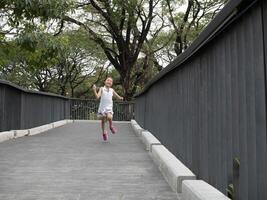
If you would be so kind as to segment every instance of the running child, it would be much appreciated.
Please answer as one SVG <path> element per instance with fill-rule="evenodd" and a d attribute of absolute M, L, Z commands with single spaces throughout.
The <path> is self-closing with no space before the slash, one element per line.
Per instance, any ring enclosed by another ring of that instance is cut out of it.
<path fill-rule="evenodd" d="M 113 125 L 112 123 L 113 113 L 113 96 L 120 100 L 123 100 L 123 97 L 119 96 L 112 88 L 113 83 L 113 79 L 110 77 L 109 77 L 105 80 L 104 85 L 104 86 L 100 88 L 98 92 L 97 93 L 97 89 L 96 85 L 93 85 L 93 89 L 96 99 L 99 99 L 100 97 L 100 102 L 98 110 L 98 116 L 101 120 L 101 125 L 103 137 L 103 140 L 106 141 L 108 140 L 108 132 L 109 131 L 105 130 L 105 124 L 108 120 L 109 124 L 109 127 L 111 132 L 114 134 L 118 131 L 117 130 Z"/>

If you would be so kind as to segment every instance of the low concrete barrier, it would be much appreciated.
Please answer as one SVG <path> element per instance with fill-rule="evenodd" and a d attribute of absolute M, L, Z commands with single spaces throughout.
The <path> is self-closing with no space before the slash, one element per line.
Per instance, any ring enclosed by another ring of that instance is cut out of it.
<path fill-rule="evenodd" d="M 68 123 L 74 123 L 74 120 L 70 119 L 64 120 Z"/>
<path fill-rule="evenodd" d="M 152 145 L 159 145 L 161 144 L 159 140 L 148 131 L 142 131 L 141 135 L 141 139 L 144 144 L 145 144 L 146 150 L 151 152 L 152 149 Z"/>
<path fill-rule="evenodd" d="M 37 127 L 29 129 L 29 135 L 34 135 L 47 131 L 55 127 L 56 126 L 52 127 L 54 126 L 51 124 L 46 124 L 48 125 L 44 125 Z"/>
<path fill-rule="evenodd" d="M 62 120 L 60 121 L 54 122 L 52 126 L 54 127 L 52 128 L 56 128 L 64 125 L 68 123 L 68 120 Z"/>
<path fill-rule="evenodd" d="M 67 120 L 63 120 L 55 122 L 48 124 L 33 128 L 24 130 L 14 130 L 10 131 L 0 132 L 0 142 L 7 141 L 5 140 L 13 139 L 21 137 L 30 135 L 34 135 L 39 134 L 54 128 L 62 126 L 68 123 L 72 123 L 75 121 L 73 120 L 65 119 Z"/>
<path fill-rule="evenodd" d="M 231 200 L 215 188 L 202 180 L 187 180 L 182 182 L 182 200 Z"/>
<path fill-rule="evenodd" d="M 139 137 L 141 136 L 142 132 L 143 131 L 145 130 L 141 127 L 139 125 L 135 120 L 131 120 L 131 125 L 133 129 L 136 136 Z"/>
<path fill-rule="evenodd" d="M 215 188 L 205 182 L 201 180 L 195 180 L 196 176 L 192 173 L 193 172 L 189 169 L 166 148 L 162 145 L 159 140 L 148 131 L 141 128 L 135 120 L 131 120 L 131 125 L 134 131 L 137 136 L 141 136 L 140 138 L 145 145 L 147 150 L 149 150 L 152 158 L 155 163 L 159 168 L 164 177 L 171 187 L 177 194 L 183 200 L 231 200 Z"/>
<path fill-rule="evenodd" d="M 29 130 L 14 130 L 14 138 L 17 138 L 27 136 L 31 133 L 30 132 Z"/>
<path fill-rule="evenodd" d="M 4 132 L 0 132 L 0 142 L 1 142 L 12 139 L 14 136 L 14 131 L 6 131 Z"/>
<path fill-rule="evenodd" d="M 135 120 L 131 120 L 131 125 L 133 129 L 136 136 L 139 137 L 141 136 L 143 130 L 144 132 L 144 129 L 140 126 L 139 125 Z"/>
<path fill-rule="evenodd" d="M 134 125 L 137 125 L 137 122 L 136 121 L 132 119 L 130 122 L 131 122 L 131 127 L 133 128 Z"/>
<path fill-rule="evenodd" d="M 137 124 L 133 126 L 135 127 L 134 128 L 136 136 L 140 137 L 142 133 L 143 130 L 144 132 L 144 129 Z"/>
<path fill-rule="evenodd" d="M 182 192 L 182 181 L 187 180 L 192 180 L 196 179 L 196 176 L 181 162 L 167 149 L 162 145 L 152 145 L 152 150 L 151 155 L 154 161 L 158 166 L 161 172 L 171 187 L 175 192 L 180 193 Z"/>

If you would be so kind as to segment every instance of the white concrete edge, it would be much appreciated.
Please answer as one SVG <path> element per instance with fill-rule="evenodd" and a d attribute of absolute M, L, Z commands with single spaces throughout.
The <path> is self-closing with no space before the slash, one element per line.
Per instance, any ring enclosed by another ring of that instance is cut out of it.
<path fill-rule="evenodd" d="M 29 134 L 30 136 L 39 134 L 49 130 L 58 127 L 54 125 L 55 126 L 51 125 L 56 123 L 50 123 L 52 124 L 48 124 L 33 128 L 29 129 Z"/>
<path fill-rule="evenodd" d="M 230 199 L 218 190 L 206 182 L 202 180 L 184 180 L 182 184 L 182 190 L 181 199 L 184 200 L 205 200 L 209 199 L 214 200 L 230 200 Z"/>
<path fill-rule="evenodd" d="M 133 129 L 133 125 L 136 125 L 138 123 L 136 121 L 132 119 L 130 122 Z"/>
<path fill-rule="evenodd" d="M 141 140 L 145 144 L 146 150 L 148 150 L 150 155 L 157 166 L 170 186 L 178 195 L 182 197 L 182 200 L 205 200 L 209 199 L 216 200 L 231 200 L 215 188 L 202 180 L 196 180 L 195 174 L 189 169 L 176 157 L 163 145 L 160 142 L 153 134 L 148 131 L 141 128 L 135 120 L 131 120 L 131 125 L 135 133 Z M 191 186 L 195 184 L 194 183 L 199 185 L 197 187 Z"/>
<path fill-rule="evenodd" d="M 59 127 L 69 123 L 73 123 L 73 120 L 72 120 L 67 119 L 58 121 L 48 124 L 46 124 L 38 127 L 30 128 L 32 129 L 19 130 L 15 130 L 0 132 L 0 142 L 3 142 L 12 139 L 14 139 L 26 136 L 30 136 L 42 133 L 47 131 L 51 129 Z"/>
<path fill-rule="evenodd" d="M 196 177 L 194 173 L 189 169 L 178 159 L 166 148 L 162 145 L 153 145 L 152 148 L 151 154 L 152 158 L 167 181 L 171 187 L 175 192 L 180 193 L 182 192 L 182 182 L 185 180 L 192 180 L 196 179 Z"/>
<path fill-rule="evenodd" d="M 30 134 L 30 130 L 28 129 L 24 130 L 14 130 L 14 138 L 18 138 L 22 137 L 27 136 Z"/>
<path fill-rule="evenodd" d="M 136 136 L 139 137 L 141 136 L 143 130 L 144 132 L 144 129 L 140 126 L 139 125 L 135 120 L 131 120 L 131 123 L 130 121 L 133 130 Z"/>
<path fill-rule="evenodd" d="M 182 181 L 185 180 L 189 180 L 196 179 L 196 176 L 179 160 L 165 147 L 161 144 L 161 143 L 153 134 L 148 131 L 141 128 L 135 120 L 132 120 L 131 122 L 135 135 L 138 136 L 145 145 L 146 150 L 148 150 L 150 154 L 150 155 L 157 166 L 172 189 L 177 193 L 181 193 L 182 191 Z"/>
<path fill-rule="evenodd" d="M 14 131 L 7 131 L 3 132 L 0 132 L 0 142 L 4 142 L 4 141 L 12 139 L 14 136 Z"/>
<path fill-rule="evenodd" d="M 143 130 L 141 133 L 141 140 L 144 144 L 145 145 L 145 149 L 150 152 L 152 151 L 152 146 L 155 145 L 161 145 L 160 141 L 152 134 L 148 131 L 147 130 Z"/>

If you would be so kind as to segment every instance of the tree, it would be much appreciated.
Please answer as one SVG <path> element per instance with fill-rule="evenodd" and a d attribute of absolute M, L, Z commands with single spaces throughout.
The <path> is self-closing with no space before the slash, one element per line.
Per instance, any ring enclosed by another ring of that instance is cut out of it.
<path fill-rule="evenodd" d="M 102 75 L 110 71 L 97 67 L 96 72 L 85 76 L 84 60 L 89 64 L 89 60 L 83 57 L 92 59 L 92 65 L 100 64 L 102 66 L 112 65 L 116 69 L 124 96 L 126 100 L 131 99 L 135 93 L 143 87 L 145 83 L 156 74 L 177 55 L 184 51 L 196 37 L 199 33 L 221 8 L 227 0 L 131 0 L 127 1 L 123 0 L 41 0 L 2 0 L 0 4 L 0 14 L 3 20 L 0 24 L 0 57 L 2 48 L 10 42 L 4 36 L 8 34 L 15 34 L 14 38 L 22 38 L 19 45 L 24 49 L 29 49 L 23 56 L 28 59 L 20 59 L 12 64 L 5 65 L 2 75 L 12 66 L 17 69 L 16 78 L 17 74 L 30 74 L 36 79 L 34 84 L 41 90 L 51 90 L 62 94 L 69 93 L 73 96 L 86 94 L 80 86 L 90 79 L 89 82 L 102 80 L 102 77 L 92 78 L 96 73 Z M 68 41 L 76 41 L 71 44 L 66 42 L 72 49 L 62 44 L 58 46 L 58 41 L 65 37 L 70 31 L 75 33 L 81 41 L 72 36 Z M 36 39 L 40 33 L 50 35 L 51 45 L 39 43 Z M 186 4 L 185 12 L 179 8 Z M 76 44 L 80 44 L 78 48 L 74 48 Z M 57 36 L 54 40 L 52 35 Z M 75 90 L 80 92 L 75 94 Z M 61 51 L 61 47 L 65 52 Z"/>
<path fill-rule="evenodd" d="M 57 58 L 57 62 L 50 71 L 51 77 L 51 81 L 54 82 L 57 87 L 57 93 L 62 94 L 60 95 L 65 95 L 70 92 L 70 96 L 73 97 L 75 96 L 75 89 L 82 84 L 91 76 L 96 76 L 100 77 L 96 79 L 97 82 L 103 74 L 104 65 L 106 61 L 92 56 L 90 53 L 83 49 L 71 45 L 71 46 L 60 52 Z M 100 73 L 97 75 L 96 73 L 97 69 L 100 69 Z M 86 86 L 90 89 L 93 84 Z M 85 90 L 88 91 L 87 87 Z"/>
<path fill-rule="evenodd" d="M 54 35 L 35 32 L 30 34 L 28 33 L 17 39 L 6 43 L 6 48 L 0 49 L 0 60 L 2 61 L 0 64 L 1 70 L 0 77 L 28 88 L 40 90 L 40 91 L 53 92 L 64 95 L 69 94 L 74 97 L 76 88 L 88 80 L 90 76 L 96 76 L 95 81 L 99 80 L 98 76 L 103 76 L 102 70 L 105 66 L 106 59 L 103 53 L 96 49 L 94 45 L 87 41 L 82 40 L 83 34 L 79 32 L 71 32 L 63 34 L 59 37 L 52 36 Z M 84 90 L 88 91 L 89 86 L 87 86 Z M 94 82 L 89 85 L 93 85 L 95 82 Z"/>
<path fill-rule="evenodd" d="M 176 34 L 174 44 L 174 50 L 177 55 L 181 54 L 191 43 L 208 23 L 214 18 L 216 14 L 220 11 L 227 1 L 228 0 L 187 0 L 187 4 L 185 12 L 181 12 L 177 7 L 181 6 L 181 0 L 165 0 L 162 6 L 165 6 L 166 12 L 168 16 L 169 21 Z"/>
<path fill-rule="evenodd" d="M 6 59 L 0 64 L 1 70 L 1 78 L 9 80 L 15 83 L 31 89 L 37 89 L 41 91 L 48 91 L 49 83 L 49 67 L 53 64 L 55 60 L 53 59 L 56 55 L 58 50 L 59 50 L 59 46 L 57 46 L 52 42 L 50 38 L 42 34 L 34 34 L 30 36 L 25 34 L 23 38 L 19 38 L 6 43 L 4 48 L 0 48 L 1 57 Z"/>
<path fill-rule="evenodd" d="M 99 1 L 91 0 L 89 1 L 85 1 L 76 5 L 82 13 L 81 17 L 65 15 L 62 19 L 62 23 L 69 22 L 73 23 L 81 27 L 88 32 L 88 37 L 103 49 L 106 56 L 118 72 L 120 75 L 121 82 L 123 89 L 125 99 L 129 100 L 134 94 L 136 89 L 135 85 L 137 85 L 139 81 L 139 77 L 135 74 L 132 73 L 135 68 L 139 68 L 144 69 L 145 65 L 143 64 L 136 66 L 143 45 L 145 42 L 153 20 L 155 16 L 154 10 L 160 1 L 158 0 L 150 0 L 146 1 L 140 0 L 132 0 L 128 1 L 122 0 L 103 0 Z"/>
<path fill-rule="evenodd" d="M 66 12 L 71 12 L 72 4 L 73 0 L 41 0 L 43 1 L 35 0 L 1 0 L 0 3 L 0 46 L 5 40 L 5 36 L 13 37 L 13 38 L 21 34 L 23 31 L 27 30 L 30 32 L 35 29 L 36 26 L 39 26 L 40 23 L 44 24 L 47 22 L 53 23 L 54 22 L 49 20 L 61 18 Z M 47 31 L 51 31 L 51 29 L 56 29 L 54 24 L 52 27 L 50 23 L 47 28 Z"/>

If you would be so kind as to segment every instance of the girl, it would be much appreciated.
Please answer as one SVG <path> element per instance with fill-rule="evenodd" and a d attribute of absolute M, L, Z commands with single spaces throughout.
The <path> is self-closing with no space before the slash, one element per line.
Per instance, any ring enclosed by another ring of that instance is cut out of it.
<path fill-rule="evenodd" d="M 96 87 L 97 86 L 93 85 L 93 89 L 96 99 L 99 99 L 100 97 L 100 103 L 98 111 L 98 116 L 101 120 L 101 125 L 103 136 L 103 140 L 106 141 L 107 141 L 108 137 L 108 133 L 105 129 L 105 122 L 108 121 L 109 123 L 109 127 L 112 133 L 115 134 L 117 130 L 116 129 L 112 124 L 113 110 L 113 102 L 112 98 L 114 95 L 117 99 L 122 100 L 123 100 L 123 97 L 120 96 L 111 88 L 113 83 L 113 79 L 110 77 L 109 77 L 105 80 L 104 85 L 104 87 L 101 87 L 97 93 Z"/>

